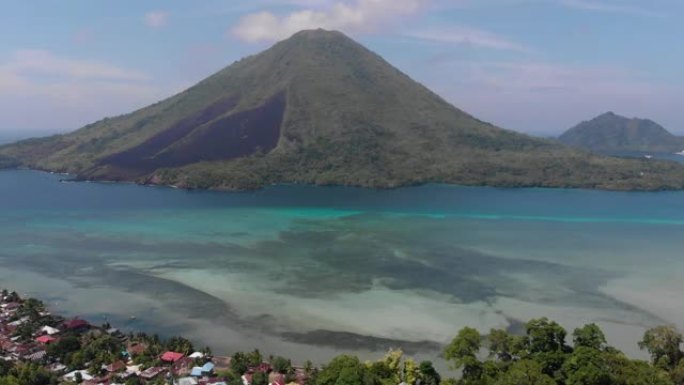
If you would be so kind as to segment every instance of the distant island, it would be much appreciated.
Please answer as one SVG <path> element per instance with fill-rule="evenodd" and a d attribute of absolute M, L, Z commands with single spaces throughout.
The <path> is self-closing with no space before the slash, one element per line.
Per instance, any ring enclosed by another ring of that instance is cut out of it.
<path fill-rule="evenodd" d="M 131 181 L 143 184 L 173 185 L 181 188 L 252 189 L 279 183 L 296 183 L 387 188 L 428 183 L 445 183 L 510 187 L 556 187 L 634 190 L 684 189 L 684 165 L 667 162 L 612 158 L 570 148 L 552 140 L 540 139 L 495 127 L 460 110 L 392 66 L 380 57 L 341 33 L 321 30 L 303 31 L 259 54 L 242 59 L 181 93 L 133 113 L 101 120 L 68 134 L 28 140 L 0 147 L 0 168 L 21 167 L 71 173 L 81 180 Z"/>
<path fill-rule="evenodd" d="M 608 112 L 588 121 L 583 122 L 563 133 L 559 138 L 560 142 L 570 146 L 590 151 L 607 154 L 613 154 L 623 152 L 637 152 L 672 153 L 684 151 L 684 137 L 679 137 L 672 134 L 662 126 L 649 119 L 629 118 L 618 115 L 612 112 Z"/>
<path fill-rule="evenodd" d="M 181 337 L 163 339 L 156 335 L 121 331 L 106 323 L 100 326 L 78 318 L 66 319 L 51 313 L 41 301 L 33 298 L 22 298 L 15 292 L 4 290 L 0 293 L 0 385 L 101 385 L 287 385 L 522 385 L 598 385 L 605 384 L 628 385 L 677 385 L 684 379 L 684 353 L 681 349 L 683 336 L 672 327 L 662 326 L 647 330 L 638 346 L 651 354 L 652 362 L 633 360 L 609 345 L 601 329 L 593 323 L 573 330 L 569 345 L 566 340 L 567 332 L 560 324 L 545 318 L 533 319 L 525 324 L 523 335 L 512 334 L 502 329 L 492 329 L 486 336 L 471 327 L 463 328 L 443 350 L 442 357 L 455 369 L 460 369 L 460 378 L 446 378 L 439 374 L 431 361 L 418 362 L 404 355 L 400 349 L 392 349 L 380 360 L 363 362 L 355 356 L 343 354 L 320 366 L 308 361 L 301 366 L 294 365 L 289 359 L 279 356 L 264 357 L 259 350 L 245 353 L 236 351 L 230 356 L 215 356 L 209 347 L 196 350 L 191 341 Z"/>

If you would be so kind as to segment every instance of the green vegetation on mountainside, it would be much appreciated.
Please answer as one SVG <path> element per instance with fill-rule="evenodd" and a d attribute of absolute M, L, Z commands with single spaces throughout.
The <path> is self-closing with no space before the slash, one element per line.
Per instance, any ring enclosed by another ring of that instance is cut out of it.
<path fill-rule="evenodd" d="M 651 120 L 635 118 L 631 119 L 608 112 L 588 121 L 583 122 L 562 134 L 558 139 L 563 143 L 570 146 L 596 152 L 610 153 L 634 151 L 645 152 L 672 152 L 684 150 L 684 139 L 673 135 L 664 128 Z"/>
<path fill-rule="evenodd" d="M 532 186 L 651 190 L 684 188 L 684 166 L 665 162 L 607 158 L 568 148 L 556 143 L 501 129 L 477 119 L 451 105 L 389 64 L 380 57 L 340 33 L 318 30 L 301 32 L 261 53 L 241 60 L 176 96 L 129 114 L 100 121 L 69 134 L 31 140 L 0 147 L 0 166 L 21 166 L 74 173 L 83 179 L 118 180 L 175 185 L 182 187 L 234 189 L 256 188 L 272 183 L 307 183 L 389 187 L 434 182 L 500 186 Z"/>

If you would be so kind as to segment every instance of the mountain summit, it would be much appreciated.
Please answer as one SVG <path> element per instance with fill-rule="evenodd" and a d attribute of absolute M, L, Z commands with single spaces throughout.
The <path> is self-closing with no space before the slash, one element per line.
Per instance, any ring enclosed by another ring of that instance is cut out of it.
<path fill-rule="evenodd" d="M 393 67 L 379 56 L 339 32 L 315 30 L 301 32 L 261 53 L 238 61 L 187 90 L 168 99 L 126 115 L 102 120 L 69 134 L 25 141 L 0 148 L 0 164 L 70 172 L 83 179 L 135 181 L 141 183 L 170 184 L 184 187 L 233 189 L 254 188 L 273 183 L 307 183 L 386 187 L 432 182 L 510 186 L 550 186 L 634 189 L 680 188 L 684 187 L 684 168 L 666 163 L 621 160 L 590 155 L 547 141 L 501 129 L 477 119 L 455 107 Z"/>
<path fill-rule="evenodd" d="M 559 138 L 561 142 L 570 146 L 603 153 L 614 153 L 624 151 L 657 152 L 668 152 L 681 151 L 684 147 L 684 139 L 673 135 L 660 125 L 648 119 L 628 118 L 616 114 L 612 112 L 607 112 L 589 121 L 585 121 L 563 133 Z"/>

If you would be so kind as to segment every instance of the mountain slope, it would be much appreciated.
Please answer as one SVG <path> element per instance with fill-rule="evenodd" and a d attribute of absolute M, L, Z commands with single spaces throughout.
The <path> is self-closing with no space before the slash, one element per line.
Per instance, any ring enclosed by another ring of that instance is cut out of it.
<path fill-rule="evenodd" d="M 562 134 L 558 139 L 563 143 L 570 146 L 603 153 L 614 153 L 624 151 L 659 152 L 670 152 L 681 151 L 684 147 L 684 139 L 673 135 L 664 128 L 651 120 L 634 118 L 631 119 L 608 112 L 588 121 L 583 122 Z"/>
<path fill-rule="evenodd" d="M 171 184 L 186 187 L 240 189 L 287 182 L 387 187 L 430 182 L 516 186 L 593 187 L 623 189 L 684 188 L 684 167 L 668 163 L 621 160 L 590 155 L 547 141 L 501 129 L 480 121 L 451 105 L 389 64 L 380 57 L 338 32 L 317 30 L 301 32 L 261 53 L 241 60 L 183 92 L 163 101 L 126 115 L 102 120 L 69 134 L 21 142 L 0 148 L 0 154 L 7 164 L 18 163 L 26 167 L 71 172 L 85 179 L 130 180 L 142 183 Z"/>

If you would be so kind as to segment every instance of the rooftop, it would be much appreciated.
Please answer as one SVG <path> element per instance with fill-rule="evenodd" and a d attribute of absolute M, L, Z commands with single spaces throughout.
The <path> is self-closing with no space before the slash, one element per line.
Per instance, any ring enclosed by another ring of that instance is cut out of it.
<path fill-rule="evenodd" d="M 161 357 L 161 360 L 167 362 L 174 362 L 184 357 L 184 354 L 181 353 L 168 351 L 168 352 L 163 353 Z"/>

